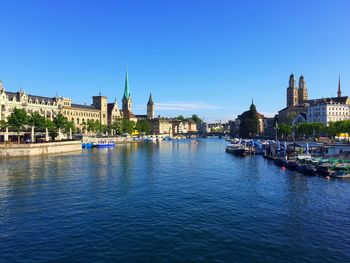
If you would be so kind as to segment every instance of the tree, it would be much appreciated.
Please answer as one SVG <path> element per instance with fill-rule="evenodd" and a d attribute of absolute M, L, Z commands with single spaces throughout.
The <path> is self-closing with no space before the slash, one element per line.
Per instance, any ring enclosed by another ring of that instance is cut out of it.
<path fill-rule="evenodd" d="M 129 120 L 125 118 L 123 118 L 122 121 L 122 132 L 125 133 L 132 134 L 135 126 L 135 122 Z"/>
<path fill-rule="evenodd" d="M 119 135 L 122 134 L 123 130 L 122 132 L 122 124 L 123 120 L 122 118 L 118 118 L 114 120 L 110 127 L 110 130 L 113 131 L 114 131 L 114 133 Z"/>
<path fill-rule="evenodd" d="M 291 135 L 292 130 L 290 125 L 282 123 L 281 123 L 278 128 L 278 136 L 283 137 L 281 138 L 288 137 L 290 135 Z"/>
<path fill-rule="evenodd" d="M 0 129 L 6 129 L 4 128 L 8 127 L 8 123 L 4 120 L 0 120 Z"/>
<path fill-rule="evenodd" d="M 45 127 L 45 117 L 40 115 L 38 112 L 34 112 L 29 116 L 28 123 L 29 125 L 33 126 L 37 129 L 44 129 Z"/>
<path fill-rule="evenodd" d="M 108 131 L 108 126 L 104 124 L 101 124 L 99 128 L 100 132 L 103 133 L 107 133 Z"/>
<path fill-rule="evenodd" d="M 186 118 L 182 115 L 178 115 L 180 116 L 176 117 L 177 120 L 184 121 L 185 119 Z"/>
<path fill-rule="evenodd" d="M 60 141 L 60 131 L 65 128 L 68 122 L 67 118 L 65 117 L 60 113 L 56 116 L 55 115 L 53 122 L 57 132 L 58 129 L 58 133 L 59 139 Z"/>
<path fill-rule="evenodd" d="M 151 125 L 149 120 L 141 120 L 136 123 L 136 130 L 141 133 L 141 132 L 146 134 L 150 134 L 151 130 Z"/>
<path fill-rule="evenodd" d="M 193 114 L 191 118 L 192 118 L 195 123 L 196 121 L 196 124 L 199 124 L 203 122 L 202 119 L 199 118 L 197 114 Z"/>
<path fill-rule="evenodd" d="M 18 137 L 18 143 L 20 143 L 20 132 L 24 127 L 24 126 L 28 124 L 28 120 L 29 120 L 28 116 L 25 110 L 24 109 L 20 109 L 14 108 L 14 110 L 10 116 L 9 116 L 7 121 L 10 128 L 14 129 L 17 133 Z"/>
<path fill-rule="evenodd" d="M 70 133 L 70 129 L 71 130 L 73 134 L 74 133 L 76 132 L 76 128 L 74 124 L 75 123 L 67 120 L 66 124 L 64 128 L 64 132 L 66 133 Z"/>

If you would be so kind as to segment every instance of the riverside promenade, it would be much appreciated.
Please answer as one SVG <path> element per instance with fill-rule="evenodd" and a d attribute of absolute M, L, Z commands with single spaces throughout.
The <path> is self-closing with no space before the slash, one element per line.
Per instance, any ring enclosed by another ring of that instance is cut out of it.
<path fill-rule="evenodd" d="M 53 154 L 57 154 L 78 151 L 82 151 L 81 142 L 80 140 L 78 141 L 61 141 L 41 143 L 17 144 L 10 144 L 6 143 L 4 144 L 0 144 L 0 158 L 26 157 L 45 155 Z"/>

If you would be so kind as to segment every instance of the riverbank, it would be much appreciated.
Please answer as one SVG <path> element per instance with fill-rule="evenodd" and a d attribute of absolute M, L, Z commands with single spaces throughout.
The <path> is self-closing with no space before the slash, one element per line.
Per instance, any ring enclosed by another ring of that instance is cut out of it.
<path fill-rule="evenodd" d="M 62 141 L 60 142 L 34 143 L 28 144 L 0 144 L 0 158 L 28 157 L 44 155 L 64 153 L 77 151 L 81 151 L 82 147 L 81 146 L 81 141 Z"/>

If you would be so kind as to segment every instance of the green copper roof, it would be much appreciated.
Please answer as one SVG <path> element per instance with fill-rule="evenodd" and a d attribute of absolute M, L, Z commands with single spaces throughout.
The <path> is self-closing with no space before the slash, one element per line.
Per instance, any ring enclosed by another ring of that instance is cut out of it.
<path fill-rule="evenodd" d="M 130 98 L 130 93 L 128 81 L 128 72 L 126 72 L 125 86 L 124 95 L 125 98 L 128 99 Z"/>

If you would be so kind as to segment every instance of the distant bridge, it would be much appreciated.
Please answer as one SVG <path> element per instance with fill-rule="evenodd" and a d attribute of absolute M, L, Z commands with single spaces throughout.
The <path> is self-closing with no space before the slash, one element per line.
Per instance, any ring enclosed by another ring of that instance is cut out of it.
<path fill-rule="evenodd" d="M 202 134 L 198 134 L 202 137 L 223 137 L 227 135 L 229 135 L 229 133 L 222 132 L 218 132 L 212 131 L 214 132 L 207 132 Z"/>

